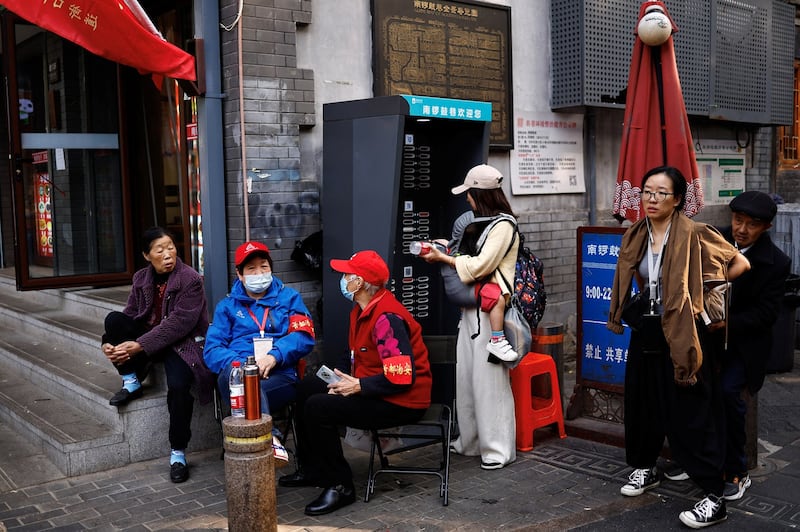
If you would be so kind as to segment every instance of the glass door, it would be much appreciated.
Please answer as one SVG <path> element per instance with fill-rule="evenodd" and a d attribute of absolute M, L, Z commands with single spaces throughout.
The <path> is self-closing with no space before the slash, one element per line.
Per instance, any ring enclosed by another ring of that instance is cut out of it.
<path fill-rule="evenodd" d="M 98 286 L 125 283 L 134 269 L 129 242 L 131 238 L 123 164 L 124 152 L 121 148 L 117 66 L 61 38 L 5 13 L 3 31 L 8 89 L 8 109 L 17 111 L 8 113 L 14 200 L 13 206 L 16 223 L 15 266 L 18 288 L 25 289 L 86 285 Z"/>

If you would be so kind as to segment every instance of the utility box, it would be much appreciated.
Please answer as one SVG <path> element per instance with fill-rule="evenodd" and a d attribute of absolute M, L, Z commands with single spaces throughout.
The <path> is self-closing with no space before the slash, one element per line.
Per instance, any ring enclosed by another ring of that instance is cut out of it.
<path fill-rule="evenodd" d="M 450 238 L 453 220 L 470 208 L 464 195 L 452 196 L 451 188 L 460 184 L 471 167 L 486 162 L 488 156 L 491 103 L 418 96 L 388 96 L 363 100 L 324 104 L 322 221 L 323 229 L 323 313 L 324 359 L 331 363 L 347 353 L 349 317 L 352 304 L 341 295 L 339 285 L 340 274 L 330 269 L 330 258 L 347 258 L 360 249 L 373 249 L 387 261 L 391 276 L 388 286 L 422 326 L 424 335 L 455 335 L 460 311 L 445 299 L 438 264 L 432 265 L 408 252 L 411 241 Z"/>

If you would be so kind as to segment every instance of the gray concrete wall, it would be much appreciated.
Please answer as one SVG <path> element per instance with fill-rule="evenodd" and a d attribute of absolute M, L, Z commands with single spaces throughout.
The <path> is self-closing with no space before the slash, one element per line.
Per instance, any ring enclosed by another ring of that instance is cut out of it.
<path fill-rule="evenodd" d="M 310 305 L 321 294 L 319 282 L 288 259 L 293 242 L 322 227 L 319 210 L 322 176 L 323 104 L 372 97 L 372 50 L 370 0 L 305 1 L 301 0 L 245 0 L 245 71 L 248 166 L 272 174 L 269 178 L 256 178 L 249 199 L 253 238 L 263 239 L 276 253 L 278 275 L 300 289 Z M 574 332 L 576 283 L 576 228 L 594 219 L 596 225 L 618 225 L 611 215 L 624 110 L 602 108 L 587 111 L 586 120 L 593 124 L 594 159 L 588 160 L 589 144 L 584 145 L 588 181 L 586 194 L 512 195 L 509 180 L 503 184 L 530 246 L 544 260 L 548 299 L 546 320 L 565 323 L 567 334 Z M 515 113 L 550 111 L 550 32 L 549 1 L 486 0 L 486 3 L 512 7 L 513 104 Z M 237 65 L 235 31 L 223 34 L 226 126 L 225 144 L 231 250 L 243 237 L 243 189 L 240 169 Z M 754 130 L 748 146 L 747 188 L 771 191 L 775 171 L 770 167 L 771 129 Z M 703 139 L 737 139 L 737 132 L 732 125 L 690 117 L 693 133 Z M 724 226 L 730 220 L 725 206 L 707 207 L 696 219 Z M 508 151 L 492 151 L 488 161 L 509 176 L 511 164 Z M 223 0 L 222 22 L 233 21 L 238 0 Z"/>

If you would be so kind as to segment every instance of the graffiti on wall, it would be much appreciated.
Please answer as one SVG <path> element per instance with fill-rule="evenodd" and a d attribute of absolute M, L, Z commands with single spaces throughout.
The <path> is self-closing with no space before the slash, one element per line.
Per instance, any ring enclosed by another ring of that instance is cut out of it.
<path fill-rule="evenodd" d="M 320 206 L 319 191 L 298 191 L 294 192 L 295 197 L 285 202 L 286 196 L 292 194 L 287 192 L 275 193 L 254 193 L 249 195 L 249 209 L 251 229 L 251 239 L 264 242 L 271 248 L 292 248 L 296 240 L 301 240 L 319 229 L 320 223 Z M 281 201 L 273 201 L 276 195 L 281 196 Z"/>

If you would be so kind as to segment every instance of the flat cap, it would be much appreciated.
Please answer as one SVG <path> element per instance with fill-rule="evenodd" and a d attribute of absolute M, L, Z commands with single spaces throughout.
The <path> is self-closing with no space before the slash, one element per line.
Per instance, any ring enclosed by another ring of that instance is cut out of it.
<path fill-rule="evenodd" d="M 758 191 L 745 191 L 735 197 L 729 204 L 730 209 L 734 212 L 740 212 L 762 221 L 771 223 L 776 214 L 777 210 L 777 206 L 775 202 L 768 194 Z"/>

